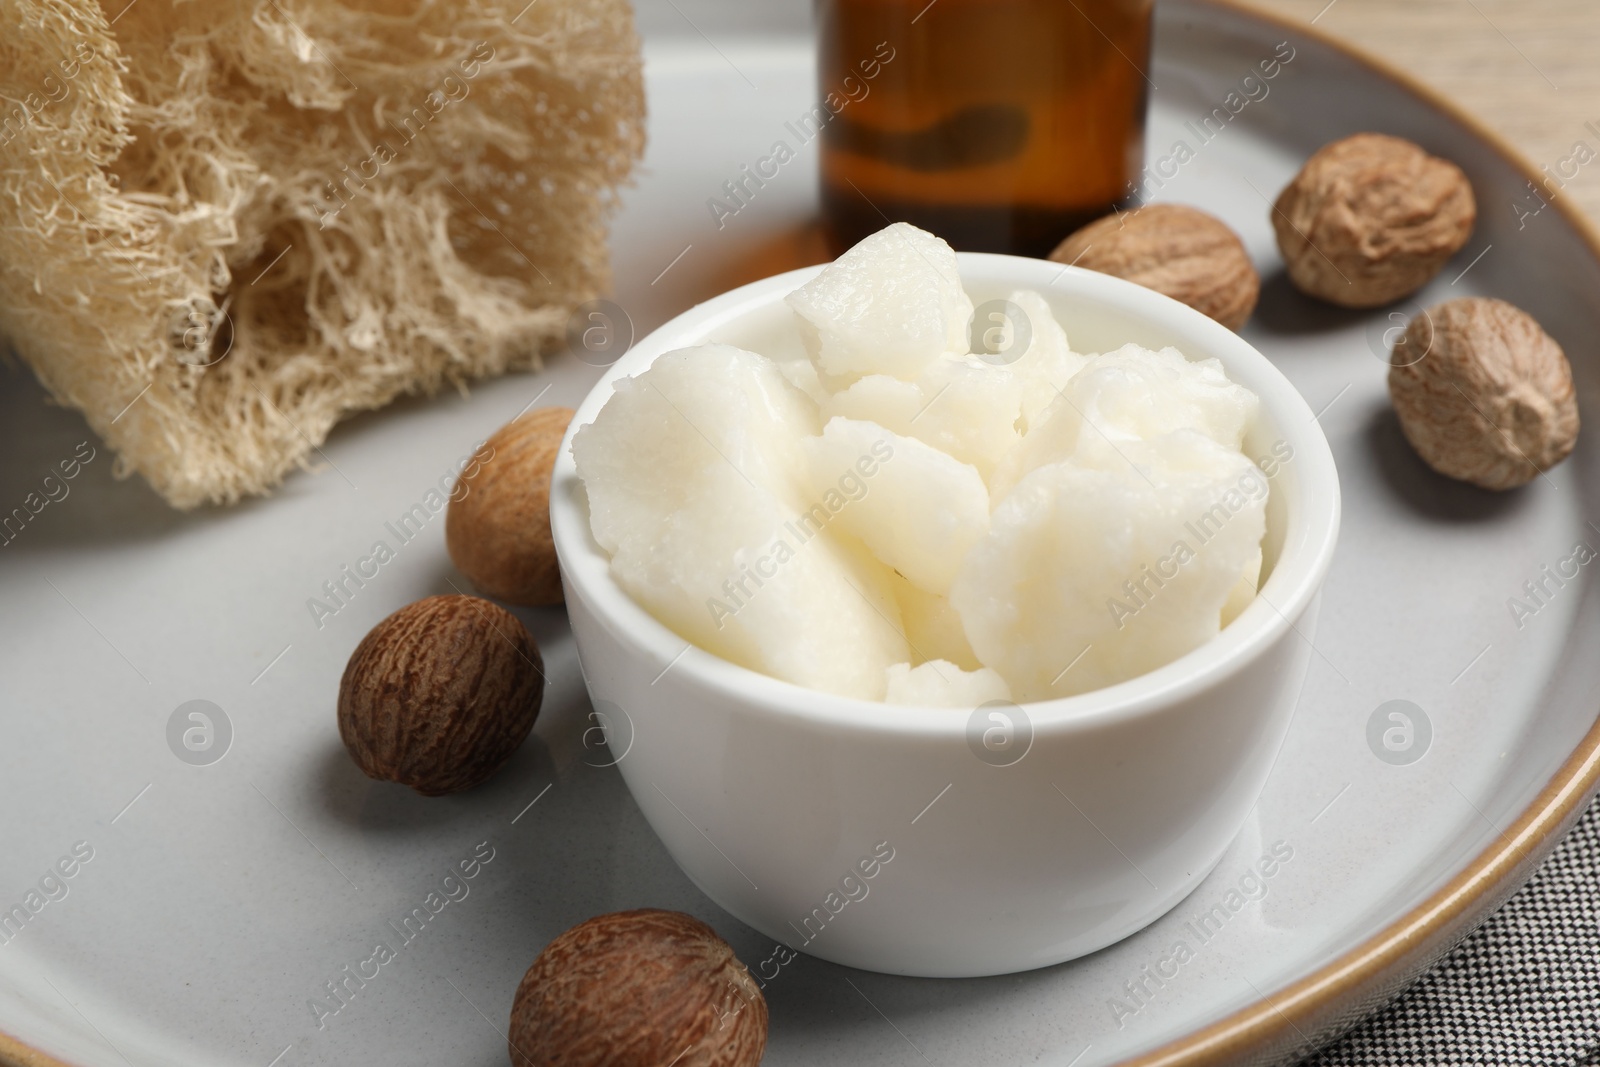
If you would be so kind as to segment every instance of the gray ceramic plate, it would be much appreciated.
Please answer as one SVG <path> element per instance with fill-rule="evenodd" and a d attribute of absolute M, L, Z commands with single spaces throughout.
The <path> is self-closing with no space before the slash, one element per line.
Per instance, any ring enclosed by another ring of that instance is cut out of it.
<path fill-rule="evenodd" d="M 272 500 L 184 516 L 168 510 L 139 481 L 113 482 L 105 450 L 0 555 L 0 905 L 17 904 L 61 857 L 92 854 L 0 955 L 0 1060 L 104 1066 L 507 1062 L 503 1028 L 519 976 L 552 935 L 598 912 L 646 905 L 688 910 L 712 922 L 752 964 L 774 947 L 709 904 L 676 869 L 643 823 L 596 733 L 561 612 L 523 612 L 545 651 L 551 684 L 535 737 L 494 782 L 463 797 L 431 801 L 363 779 L 340 748 L 332 708 L 342 664 L 370 625 L 409 600 L 466 585 L 448 562 L 437 517 L 321 626 L 306 605 L 489 432 L 530 402 L 575 404 L 599 371 L 568 357 L 543 372 L 353 420 L 326 444 L 327 470 L 294 477 Z M 1214 1062 L 1250 1052 L 1282 1056 L 1415 973 L 1523 880 L 1595 784 L 1596 613 L 1588 567 L 1515 619 L 1507 603 L 1600 532 L 1588 524 L 1595 468 L 1589 436 L 1570 461 L 1520 492 L 1494 496 L 1432 476 L 1406 448 L 1386 402 L 1383 353 L 1390 312 L 1347 313 L 1303 299 L 1285 282 L 1268 226 L 1268 202 L 1316 146 L 1363 128 L 1401 133 L 1462 164 L 1476 185 L 1482 220 L 1470 244 L 1419 299 L 1493 293 L 1530 309 L 1573 356 L 1586 416 L 1594 417 L 1600 267 L 1590 231 L 1556 204 L 1530 216 L 1526 166 L 1446 105 L 1322 39 L 1224 6 L 1163 0 L 1156 67 L 1151 162 L 1183 140 L 1194 153 L 1157 194 L 1207 207 L 1239 230 L 1264 274 L 1263 302 L 1245 335 L 1280 365 L 1319 412 L 1341 468 L 1346 513 L 1339 555 L 1326 587 L 1311 677 L 1273 778 L 1231 853 L 1191 899 L 1147 930 L 1086 960 L 1023 975 L 974 981 L 913 980 L 853 972 L 802 957 L 769 982 L 771 1064 L 1101 1064 L 1160 1052 L 1161 1062 Z M 614 234 L 619 295 L 638 333 L 729 285 L 815 259 L 813 145 L 719 230 L 705 204 L 813 101 L 804 7 L 798 0 L 736 26 L 694 5 L 647 7 L 652 149 Z M 79 417 L 48 406 L 26 372 L 11 371 L 0 394 L 0 502 L 9 508 L 91 437 Z M 204 766 L 180 758 L 168 722 L 189 700 L 211 701 L 232 727 L 224 758 Z M 1204 143 L 1193 127 L 1285 40 L 1295 52 L 1281 74 Z M 403 945 L 395 927 L 473 853 L 490 856 L 463 899 L 447 904 Z M 309 1004 L 382 941 L 399 955 L 319 1022 Z M 1405 761 L 1369 741 L 1374 713 L 1399 700 L 1417 728 Z M 1264 883 L 1245 877 L 1262 854 L 1282 860 Z"/>

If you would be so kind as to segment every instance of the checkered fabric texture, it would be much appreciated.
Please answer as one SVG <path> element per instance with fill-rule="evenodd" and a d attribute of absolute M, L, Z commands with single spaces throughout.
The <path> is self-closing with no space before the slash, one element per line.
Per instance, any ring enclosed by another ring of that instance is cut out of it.
<path fill-rule="evenodd" d="M 1300 1067 L 1457 1067 L 1600 1067 L 1600 801 L 1594 802 L 1574 830 L 1541 867 L 1533 880 L 1470 938 L 1389 1007 L 1307 1061 Z"/>

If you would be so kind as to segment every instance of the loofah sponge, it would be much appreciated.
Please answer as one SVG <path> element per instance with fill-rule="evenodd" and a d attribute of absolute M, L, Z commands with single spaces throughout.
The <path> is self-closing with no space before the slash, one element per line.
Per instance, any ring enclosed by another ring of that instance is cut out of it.
<path fill-rule="evenodd" d="M 265 493 L 310 456 L 339 418 L 411 394 L 538 364 L 540 353 L 563 335 L 570 310 L 608 286 L 604 223 L 644 141 L 641 60 L 629 0 L 241 0 L 225 3 L 167 0 L 5 0 L 0 18 L 0 328 L 59 401 L 79 409 L 118 454 L 119 473 L 138 471 L 177 508 Z"/>

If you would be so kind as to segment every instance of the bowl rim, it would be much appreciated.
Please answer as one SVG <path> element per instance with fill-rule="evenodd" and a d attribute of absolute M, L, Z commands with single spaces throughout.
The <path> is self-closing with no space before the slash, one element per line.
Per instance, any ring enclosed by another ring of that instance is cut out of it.
<path fill-rule="evenodd" d="M 1262 414 L 1293 450 L 1294 488 L 1285 506 L 1286 526 L 1278 559 L 1254 601 L 1220 633 L 1178 659 L 1126 681 L 1073 696 L 1018 703 L 1035 733 L 1103 726 L 1155 713 L 1229 680 L 1290 634 L 1309 642 L 1296 623 L 1315 598 L 1330 567 L 1337 539 L 1340 511 L 1339 482 L 1330 447 L 1305 399 L 1267 357 L 1230 329 L 1182 303 L 1131 282 L 1081 268 L 1021 256 L 957 252 L 964 287 L 1003 285 L 1106 303 L 1115 311 L 1146 319 L 1223 362 L 1232 381 L 1240 371 L 1260 397 Z M 688 309 L 649 333 L 610 366 L 580 403 L 559 447 L 550 488 L 552 536 L 569 596 L 583 601 L 630 654 L 651 659 L 686 682 L 775 714 L 841 729 L 946 737 L 964 734 L 973 708 L 887 704 L 810 689 L 731 662 L 688 641 L 652 615 L 613 580 L 608 556 L 592 538 L 586 502 L 571 450 L 576 432 L 593 421 L 620 378 L 636 375 L 669 351 L 705 342 L 716 330 L 777 304 L 827 264 L 788 271 L 739 286 Z"/>

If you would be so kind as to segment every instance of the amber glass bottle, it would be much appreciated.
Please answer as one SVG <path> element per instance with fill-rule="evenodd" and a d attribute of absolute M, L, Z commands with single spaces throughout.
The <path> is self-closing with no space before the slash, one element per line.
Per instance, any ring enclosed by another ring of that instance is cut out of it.
<path fill-rule="evenodd" d="M 830 118 L 822 124 L 821 193 L 824 211 L 837 242 L 844 247 L 892 221 L 909 220 L 963 249 L 1045 255 L 1071 231 L 1130 198 L 1142 165 L 1153 0 L 817 0 L 820 92 Z"/>

